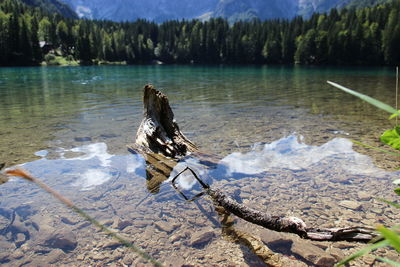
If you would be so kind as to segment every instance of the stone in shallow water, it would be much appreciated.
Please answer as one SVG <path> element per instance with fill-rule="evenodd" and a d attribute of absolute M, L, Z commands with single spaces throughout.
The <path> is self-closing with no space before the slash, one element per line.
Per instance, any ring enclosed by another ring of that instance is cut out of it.
<path fill-rule="evenodd" d="M 48 254 L 46 258 L 47 258 L 47 262 L 51 264 L 54 264 L 58 262 L 64 258 L 66 254 L 65 254 L 63 250 L 59 249 L 54 249 Z"/>
<path fill-rule="evenodd" d="M 152 224 L 154 222 L 150 220 L 147 220 L 143 219 L 145 220 L 137 219 L 139 220 L 135 220 L 132 222 L 135 227 L 140 228 L 145 228 L 147 226 Z"/>
<path fill-rule="evenodd" d="M 342 200 L 344 201 L 340 201 L 339 204 L 341 206 L 349 209 L 358 210 L 361 208 L 361 204 L 359 202 L 347 200 Z"/>
<path fill-rule="evenodd" d="M 332 256 L 327 253 L 322 249 L 308 242 L 306 242 L 302 240 L 299 241 L 295 240 L 293 244 L 291 249 L 292 253 L 296 254 L 316 265 L 319 266 L 333 266 L 336 261 L 336 259 Z"/>
<path fill-rule="evenodd" d="M 24 257 L 25 255 L 23 251 L 19 249 L 17 250 L 16 250 L 11 254 L 11 258 L 16 259 L 20 259 Z M 1 263 L 1 259 L 0 261 Z"/>
<path fill-rule="evenodd" d="M 368 193 L 363 191 L 361 191 L 357 193 L 357 195 L 360 200 L 367 201 L 371 199 L 372 198 L 371 194 Z"/>
<path fill-rule="evenodd" d="M 0 252 L 0 263 L 5 263 L 10 261 L 11 260 L 10 257 L 11 256 L 10 253 L 6 252 Z"/>
<path fill-rule="evenodd" d="M 196 232 L 193 234 L 190 240 L 190 246 L 195 247 L 202 247 L 204 246 L 212 240 L 215 236 L 215 234 L 212 228 L 206 228 L 206 229 Z"/>
<path fill-rule="evenodd" d="M 116 240 L 108 240 L 110 241 L 101 242 L 103 243 L 99 244 L 100 247 L 105 248 L 114 249 L 123 245 L 118 241 Z"/>
<path fill-rule="evenodd" d="M 61 217 L 61 222 L 66 223 L 64 224 L 74 225 L 80 222 L 80 220 L 81 219 L 77 218 L 70 217 L 64 216 Z"/>
<path fill-rule="evenodd" d="M 269 230 L 263 229 L 263 230 L 258 233 L 258 234 L 261 239 L 270 249 L 278 251 L 289 254 L 289 250 L 292 245 L 293 241 L 291 237 L 286 234 L 281 233 Z"/>
<path fill-rule="evenodd" d="M 19 247 L 24 243 L 25 243 L 25 242 L 27 238 L 25 234 L 19 233 L 16 236 L 15 244 L 18 248 Z"/>
<path fill-rule="evenodd" d="M 73 139 L 77 142 L 83 142 L 92 141 L 92 138 L 90 137 L 76 137 Z"/>
<path fill-rule="evenodd" d="M 132 222 L 128 220 L 123 220 L 118 217 L 117 216 L 114 220 L 114 221 L 111 227 L 115 229 L 123 230 L 125 228 L 132 225 Z"/>
<path fill-rule="evenodd" d="M 328 248 L 327 252 L 331 255 L 338 261 L 339 261 L 345 258 L 345 255 L 342 250 L 334 247 L 329 247 L 331 248 Z"/>
<path fill-rule="evenodd" d="M 157 230 L 158 229 L 165 232 L 169 233 L 173 231 L 176 227 L 177 226 L 173 224 L 173 223 L 165 221 L 158 221 L 153 224 L 156 226 Z"/>
<path fill-rule="evenodd" d="M 56 230 L 52 232 L 42 231 L 41 232 L 41 240 L 40 245 L 47 246 L 45 247 L 58 248 L 67 251 L 73 250 L 75 249 L 77 245 L 77 241 L 75 235 L 72 231 L 66 229 L 62 229 L 60 230 Z"/>
<path fill-rule="evenodd" d="M 118 135 L 110 133 L 108 134 L 101 134 L 99 137 L 106 139 L 110 138 L 114 138 L 118 137 Z"/>

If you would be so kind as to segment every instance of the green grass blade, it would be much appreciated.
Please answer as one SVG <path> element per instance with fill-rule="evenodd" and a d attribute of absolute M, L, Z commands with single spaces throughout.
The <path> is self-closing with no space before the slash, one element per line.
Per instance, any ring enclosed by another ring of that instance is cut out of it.
<path fill-rule="evenodd" d="M 373 150 L 385 153 L 393 156 L 397 156 L 400 157 L 400 153 L 393 152 L 376 147 L 357 141 L 353 140 L 352 140 L 350 140 L 354 143 L 358 145 L 363 146 L 367 148 L 373 149 Z"/>
<path fill-rule="evenodd" d="M 377 229 L 381 234 L 389 243 L 397 252 L 400 252 L 400 236 L 395 232 L 383 226 L 379 226 Z"/>
<path fill-rule="evenodd" d="M 370 252 L 379 248 L 384 247 L 389 245 L 389 243 L 387 240 L 383 240 L 379 242 L 368 246 L 360 250 L 348 257 L 344 259 L 335 265 L 337 267 L 342 266 L 348 263 L 353 260 L 362 256 L 369 253 Z"/>
<path fill-rule="evenodd" d="M 357 97 L 371 104 L 380 109 L 392 114 L 399 114 L 399 112 L 394 108 L 389 105 L 382 102 L 371 97 L 355 91 L 351 89 L 345 87 L 333 82 L 329 81 L 327 81 L 327 83 L 341 90 Z"/>
<path fill-rule="evenodd" d="M 400 263 L 386 258 L 381 257 L 377 257 L 375 258 L 385 263 L 387 263 L 391 265 L 396 267 L 400 267 Z"/>
<path fill-rule="evenodd" d="M 400 196 L 400 187 L 395 189 L 394 190 L 394 191 L 396 194 Z"/>
<path fill-rule="evenodd" d="M 399 115 L 400 115 L 399 113 L 394 113 L 396 114 L 392 114 L 389 118 L 390 119 L 392 119 L 398 116 Z M 400 112 L 399 110 L 398 112 Z"/>
<path fill-rule="evenodd" d="M 396 208 L 400 209 L 400 204 L 398 204 L 394 202 L 389 201 L 381 198 L 376 198 L 379 200 L 392 206 Z"/>

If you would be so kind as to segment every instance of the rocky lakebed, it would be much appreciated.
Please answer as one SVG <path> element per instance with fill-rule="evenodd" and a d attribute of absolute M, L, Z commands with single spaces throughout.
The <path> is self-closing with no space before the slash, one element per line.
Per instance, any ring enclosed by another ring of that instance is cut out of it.
<path fill-rule="evenodd" d="M 193 202 L 186 202 L 172 186 L 169 179 L 161 183 L 157 191 L 149 192 L 149 183 L 146 179 L 145 163 L 141 156 L 133 154 L 110 154 L 105 143 L 87 143 L 75 148 L 38 151 L 39 159 L 26 163 L 21 166 L 71 200 L 84 211 L 166 266 L 265 266 L 261 256 L 254 252 L 266 246 L 281 257 L 286 266 L 330 266 L 361 248 L 365 244 L 345 242 L 317 242 L 304 240 L 294 234 L 273 232 L 231 216 L 234 228 L 255 240 L 251 245 L 239 241 L 221 227 L 221 220 L 212 201 L 206 195 Z M 352 142 L 344 138 L 334 138 L 322 145 L 306 145 L 299 135 L 290 135 L 273 142 L 255 145 L 247 152 L 234 152 L 224 157 L 217 166 L 206 168 L 193 157 L 177 165 L 174 174 L 186 166 L 190 166 L 208 183 L 214 188 L 219 188 L 239 202 L 270 214 L 295 216 L 303 219 L 308 226 L 319 227 L 375 226 L 379 224 L 390 226 L 397 224 L 399 211 L 377 199 L 381 197 L 390 200 L 395 200 L 392 181 L 399 173 L 376 167 L 371 158 L 353 150 Z M 0 262 L 2 266 L 151 266 L 152 264 L 104 233 L 33 184 L 15 178 L 1 186 L 0 227 Z M 374 256 L 368 255 L 349 264 L 356 266 L 386 266 L 375 260 Z M 397 252 L 387 249 L 379 249 L 375 254 L 399 261 Z"/>

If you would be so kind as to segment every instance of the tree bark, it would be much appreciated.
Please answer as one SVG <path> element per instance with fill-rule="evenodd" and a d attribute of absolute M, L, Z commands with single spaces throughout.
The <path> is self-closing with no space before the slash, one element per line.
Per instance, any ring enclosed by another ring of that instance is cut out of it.
<path fill-rule="evenodd" d="M 167 96 L 157 90 L 151 85 L 146 85 L 144 88 L 144 95 L 143 99 L 144 107 L 144 117 L 137 133 L 135 143 L 144 147 L 155 153 L 159 153 L 165 156 L 174 158 L 184 156 L 189 152 L 197 151 L 197 147 L 188 139 L 183 135 L 174 119 L 174 115 L 169 103 Z"/>

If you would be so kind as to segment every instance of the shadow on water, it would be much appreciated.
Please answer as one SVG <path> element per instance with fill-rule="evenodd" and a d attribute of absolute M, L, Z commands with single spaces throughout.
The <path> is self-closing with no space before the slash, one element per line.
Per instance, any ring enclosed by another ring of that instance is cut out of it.
<path fill-rule="evenodd" d="M 119 155 L 108 154 L 106 143 L 93 143 L 70 149 L 57 148 L 51 151 L 44 150 L 34 153 L 42 159 L 20 165 L 35 176 L 40 177 L 51 186 L 65 190 L 81 191 L 94 190 L 99 186 L 116 181 L 120 176 L 131 177 L 141 177 L 145 179 L 148 193 L 156 194 L 162 192 L 176 175 L 188 166 L 206 183 L 211 185 L 216 181 L 226 180 L 231 181 L 245 178 L 264 179 L 277 179 L 268 175 L 273 170 L 289 171 L 301 180 L 312 180 L 312 177 L 302 177 L 301 173 L 309 169 L 316 168 L 320 165 L 336 166 L 335 172 L 345 172 L 350 175 L 386 176 L 388 173 L 374 166 L 370 158 L 354 151 L 350 140 L 343 138 L 335 138 L 320 146 L 308 145 L 302 142 L 302 137 L 294 134 L 269 143 L 265 144 L 255 144 L 248 152 L 234 152 L 218 161 L 211 162 L 196 158 L 196 156 L 189 156 L 175 164 L 171 159 L 170 163 L 160 162 L 156 156 L 150 160 L 137 154 Z M 177 185 L 182 192 L 186 193 L 190 198 L 203 190 L 199 184 L 190 173 L 184 172 L 177 180 Z M 345 179 L 342 183 L 349 183 Z M 325 170 L 328 174 L 330 170 Z"/>

